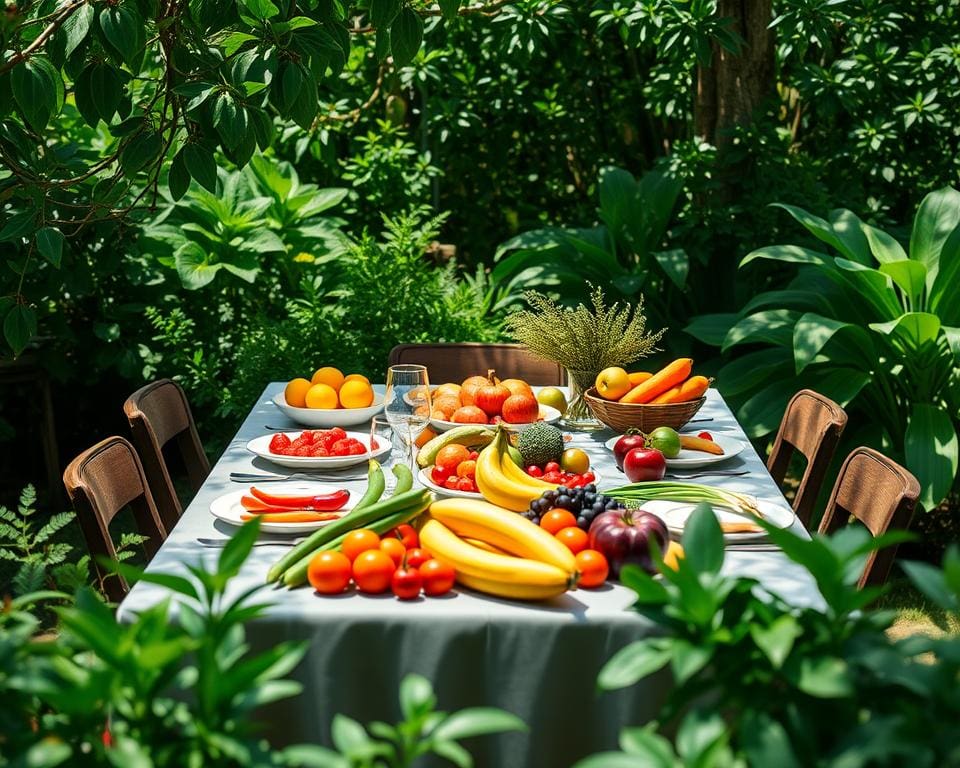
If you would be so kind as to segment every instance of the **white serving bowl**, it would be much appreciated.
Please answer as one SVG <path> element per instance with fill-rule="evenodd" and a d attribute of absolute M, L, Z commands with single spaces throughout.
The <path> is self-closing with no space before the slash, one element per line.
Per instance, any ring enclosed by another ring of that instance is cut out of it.
<path fill-rule="evenodd" d="M 274 395 L 273 402 L 286 416 L 295 422 L 304 426 L 318 428 L 326 428 L 354 426 L 368 422 L 375 416 L 383 410 L 384 395 L 377 393 L 371 406 L 364 408 L 323 409 L 293 407 L 287 404 L 283 392 Z"/>

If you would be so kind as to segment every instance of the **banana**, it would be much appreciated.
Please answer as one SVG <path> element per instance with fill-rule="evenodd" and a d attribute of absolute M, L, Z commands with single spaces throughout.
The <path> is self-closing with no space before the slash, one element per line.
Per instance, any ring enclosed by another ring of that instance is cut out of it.
<path fill-rule="evenodd" d="M 471 447 L 487 446 L 494 438 L 494 431 L 484 425 L 463 425 L 449 430 L 436 436 L 423 445 L 417 455 L 417 462 L 420 467 L 427 467 L 433 464 L 439 451 L 448 444 L 459 444 Z"/>
<path fill-rule="evenodd" d="M 528 508 L 531 501 L 540 497 L 544 491 L 558 486 L 531 477 L 518 467 L 513 462 L 505 453 L 505 434 L 500 430 L 493 442 L 481 451 L 477 459 L 476 472 L 476 481 L 478 489 L 486 500 L 498 506 L 515 511 L 522 511 Z"/>
<path fill-rule="evenodd" d="M 513 512 L 476 499 L 451 498 L 434 502 L 429 509 L 432 518 L 441 522 L 457 535 L 482 541 L 515 556 L 535 560 L 552 565 L 572 576 L 577 571 L 575 557 L 567 547 L 545 530 Z"/>
<path fill-rule="evenodd" d="M 550 596 L 562 593 L 575 584 L 575 578 L 563 570 L 552 565 L 534 560 L 497 554 L 472 546 L 454 533 L 442 523 L 428 515 L 420 531 L 420 542 L 433 556 L 453 567 L 458 580 L 466 579 L 489 586 L 487 590 L 504 597 L 516 597 L 520 599 L 535 599 L 528 596 L 534 588 L 541 590 L 537 595 Z"/>
<path fill-rule="evenodd" d="M 562 594 L 566 589 L 549 585 L 534 585 L 500 581 L 466 574 L 458 573 L 456 578 L 459 583 L 471 589 L 507 599 L 524 600 L 543 600 Z"/>
<path fill-rule="evenodd" d="M 467 537 L 463 537 L 465 542 L 481 549 L 498 554 L 506 555 L 510 555 L 510 553 L 484 541 Z"/>

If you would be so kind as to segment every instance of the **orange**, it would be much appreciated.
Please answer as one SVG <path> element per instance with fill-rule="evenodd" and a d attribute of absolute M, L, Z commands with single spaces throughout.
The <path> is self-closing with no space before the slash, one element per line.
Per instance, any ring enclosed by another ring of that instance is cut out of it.
<path fill-rule="evenodd" d="M 575 525 L 561 529 L 554 536 L 569 549 L 575 555 L 587 549 L 589 541 L 589 537 L 586 531 L 585 531 Z"/>
<path fill-rule="evenodd" d="M 434 397 L 452 397 L 456 399 L 459 406 L 461 386 L 459 384 L 451 383 L 445 383 L 437 387 L 434 391 Z"/>
<path fill-rule="evenodd" d="M 436 457 L 435 461 L 435 465 L 446 470 L 451 474 L 455 473 L 457 467 L 460 463 L 469 460 L 470 452 L 465 446 L 458 444 L 452 444 L 441 448 Z"/>
<path fill-rule="evenodd" d="M 380 545 L 380 549 L 391 557 L 396 567 L 400 567 L 407 550 L 400 539 L 388 537 L 381 540 Z"/>
<path fill-rule="evenodd" d="M 604 555 L 597 550 L 584 549 L 576 554 L 575 559 L 580 578 L 577 586 L 587 588 L 598 587 L 604 583 L 609 573 L 609 565 Z"/>
<path fill-rule="evenodd" d="M 380 549 L 365 551 L 359 554 L 353 563 L 352 574 L 358 588 L 361 592 L 375 594 L 383 593 L 389 589 L 396 566 L 390 556 Z"/>
<path fill-rule="evenodd" d="M 472 478 L 475 477 L 476 465 L 476 461 L 472 460 L 462 461 L 457 467 L 456 472 L 457 476 L 461 478 L 468 477 Z"/>
<path fill-rule="evenodd" d="M 313 375 L 311 381 L 312 384 L 325 384 L 338 391 L 344 382 L 345 378 L 342 372 L 335 367 L 320 367 Z"/>
<path fill-rule="evenodd" d="M 284 392 L 284 396 L 287 404 L 294 407 L 306 408 L 306 401 L 305 399 L 307 392 L 311 387 L 311 382 L 303 378 L 295 378 L 286 385 Z"/>
<path fill-rule="evenodd" d="M 362 381 L 370 385 L 370 380 L 362 374 L 354 373 L 347 375 L 344 379 L 344 383 L 355 380 Z"/>
<path fill-rule="evenodd" d="M 339 391 L 339 402 L 345 408 L 364 408 L 368 407 L 373 403 L 374 397 L 373 388 L 366 382 L 355 379 L 344 382 Z"/>
<path fill-rule="evenodd" d="M 576 526 L 576 517 L 568 510 L 556 508 L 550 510 L 540 518 L 540 527 L 552 534 L 556 534 L 561 530 L 572 526 Z"/>
<path fill-rule="evenodd" d="M 461 407 L 459 397 L 453 397 L 449 395 L 442 395 L 433 400 L 433 408 L 443 413 L 442 419 L 449 421 L 454 412 Z"/>
<path fill-rule="evenodd" d="M 306 394 L 306 407 L 320 409 L 336 409 L 338 402 L 337 391 L 327 384 L 319 383 L 310 387 Z"/>
<path fill-rule="evenodd" d="M 308 581 L 318 593 L 325 594 L 337 594 L 343 592 L 349 584 L 351 576 L 351 564 L 348 558 L 339 552 L 332 551 L 318 553 L 310 562 L 308 568 Z"/>
<path fill-rule="evenodd" d="M 344 555 L 351 561 L 355 560 L 357 556 L 363 552 L 380 548 L 380 537 L 375 531 L 368 529 L 357 529 L 347 534 L 344 539 L 341 545 L 341 549 Z"/>

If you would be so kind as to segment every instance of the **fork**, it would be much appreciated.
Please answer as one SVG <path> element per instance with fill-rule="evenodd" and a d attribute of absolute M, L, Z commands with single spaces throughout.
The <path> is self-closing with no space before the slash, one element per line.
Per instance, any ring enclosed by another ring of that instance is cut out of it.
<path fill-rule="evenodd" d="M 740 476 L 749 474 L 749 470 L 731 470 L 727 471 L 712 471 L 698 472 L 687 474 L 669 473 L 664 476 L 671 479 L 690 479 L 713 476 Z"/>
<path fill-rule="evenodd" d="M 308 473 L 295 473 L 288 475 L 278 475 L 236 472 L 230 472 L 230 481 L 243 483 L 256 482 L 260 483 L 265 482 L 302 480 L 313 481 L 321 480 L 328 481 L 342 480 L 346 481 L 366 479 L 367 474 Z"/>
<path fill-rule="evenodd" d="M 264 538 L 256 540 L 252 546 L 263 546 L 276 545 L 285 546 L 287 545 L 294 546 L 301 543 L 306 540 L 306 536 L 296 538 Z M 221 548 L 226 546 L 231 540 L 230 538 L 213 538 L 199 537 L 195 540 L 202 546 L 206 547 Z"/>

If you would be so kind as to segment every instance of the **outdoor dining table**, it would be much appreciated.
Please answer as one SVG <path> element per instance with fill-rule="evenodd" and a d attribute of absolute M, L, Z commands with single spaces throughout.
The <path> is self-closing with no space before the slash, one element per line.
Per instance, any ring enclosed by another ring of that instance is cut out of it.
<path fill-rule="evenodd" d="M 469 706 L 496 706 L 517 714 L 528 724 L 530 732 L 481 737 L 466 743 L 479 765 L 493 768 L 569 766 L 588 754 L 617 748 L 618 733 L 623 726 L 642 724 L 654 717 L 670 682 L 663 672 L 618 692 L 600 693 L 596 687 L 597 672 L 614 653 L 632 641 L 660 630 L 632 609 L 633 592 L 617 583 L 594 590 L 579 589 L 544 603 L 509 602 L 458 588 L 444 597 L 401 602 L 389 594 L 374 596 L 351 591 L 335 597 L 319 596 L 308 588 L 287 591 L 266 587 L 259 597 L 273 604 L 264 616 L 247 624 L 248 640 L 255 651 L 285 640 L 305 640 L 310 648 L 291 676 L 305 686 L 301 696 L 271 705 L 264 713 L 268 736 L 274 745 L 309 742 L 330 745 L 330 721 L 338 711 L 362 722 L 400 720 L 397 692 L 401 678 L 410 673 L 421 673 L 434 683 L 440 709 L 451 711 Z M 235 471 L 293 472 L 257 458 L 245 448 L 248 441 L 267 432 L 266 424 L 298 430 L 271 401 L 284 385 L 278 382 L 269 384 L 150 565 L 149 571 L 183 573 L 185 563 L 215 564 L 220 550 L 201 546 L 197 537 L 223 538 L 237 530 L 211 516 L 210 505 L 217 496 L 244 488 L 228 478 Z M 710 420 L 694 426 L 745 441 L 746 449 L 717 468 L 748 471 L 746 475 L 706 477 L 698 481 L 787 505 L 782 495 L 720 394 L 711 388 L 697 418 Z M 779 552 L 729 549 L 723 570 L 751 577 L 797 606 L 823 606 L 810 574 Z M 585 449 L 601 474 L 600 489 L 624 482 L 604 442 L 616 433 L 605 430 L 592 433 L 574 433 L 571 445 Z M 232 583 L 228 594 L 237 594 L 265 580 L 267 570 L 284 552 L 283 546 L 257 546 Z M 119 607 L 121 619 L 155 604 L 168 594 L 160 586 L 137 583 Z M 363 494 L 365 480 L 341 483 L 354 493 Z M 386 465 L 404 459 L 395 455 Z"/>

